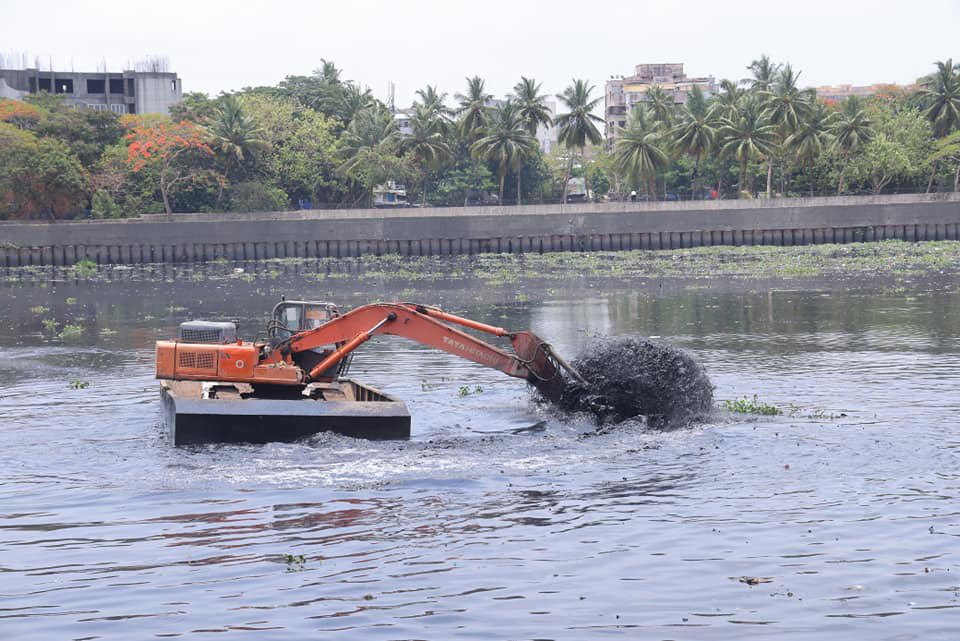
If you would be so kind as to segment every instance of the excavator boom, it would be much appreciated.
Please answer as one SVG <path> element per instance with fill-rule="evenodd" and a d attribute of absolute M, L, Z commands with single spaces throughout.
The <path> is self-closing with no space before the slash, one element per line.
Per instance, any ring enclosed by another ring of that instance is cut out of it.
<path fill-rule="evenodd" d="M 457 316 L 432 307 L 408 303 L 376 303 L 359 307 L 347 313 L 333 317 L 314 328 L 296 332 L 268 349 L 266 345 L 238 342 L 215 345 L 184 345 L 176 341 L 160 341 L 157 345 L 157 377 L 178 380 L 225 380 L 255 384 L 300 385 L 331 378 L 345 358 L 373 336 L 381 334 L 400 336 L 526 380 L 540 391 L 547 399 L 558 400 L 565 383 L 561 368 L 582 382 L 580 375 L 552 350 L 551 346 L 530 331 L 510 332 L 502 328 Z M 511 340 L 514 353 L 509 353 L 453 326 L 457 325 Z M 251 362 L 255 349 L 260 351 L 258 362 Z M 210 363 L 209 367 L 196 367 L 200 363 Z M 198 355 L 184 358 L 195 350 Z"/>

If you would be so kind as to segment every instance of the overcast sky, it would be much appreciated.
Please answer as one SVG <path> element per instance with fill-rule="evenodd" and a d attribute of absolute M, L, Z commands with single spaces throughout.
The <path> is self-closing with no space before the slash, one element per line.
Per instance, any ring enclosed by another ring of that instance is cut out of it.
<path fill-rule="evenodd" d="M 508 92 L 521 74 L 537 78 L 549 94 L 560 92 L 572 77 L 584 77 L 600 87 L 611 74 L 630 74 L 635 64 L 646 62 L 684 62 L 688 74 L 742 79 L 747 64 L 763 52 L 802 71 L 803 85 L 839 84 L 908 83 L 932 70 L 934 60 L 960 59 L 960 0 L 804 0 L 800 2 L 714 0 L 645 2 L 637 0 L 527 2 L 508 0 L 430 2 L 422 0 L 273 1 L 167 0 L 141 3 L 133 0 L 0 0 L 0 54 L 27 52 L 47 67 L 52 57 L 55 69 L 95 70 L 104 58 L 112 71 L 147 55 L 165 55 L 187 91 L 217 92 L 251 86 L 276 84 L 287 75 L 309 74 L 325 58 L 343 69 L 343 77 L 370 87 L 377 96 L 385 100 L 389 81 L 395 82 L 398 106 L 409 102 L 417 89 L 432 83 L 451 95 L 463 88 L 465 75 L 485 77 L 488 89 L 497 96 Z"/>

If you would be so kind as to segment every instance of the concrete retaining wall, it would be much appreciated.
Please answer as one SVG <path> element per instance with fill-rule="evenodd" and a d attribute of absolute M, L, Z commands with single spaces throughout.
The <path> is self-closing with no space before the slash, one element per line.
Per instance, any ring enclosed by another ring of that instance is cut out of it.
<path fill-rule="evenodd" d="M 326 210 L 256 214 L 180 214 L 105 221 L 0 223 L 0 266 L 68 265 L 87 258 L 97 263 L 199 262 L 218 259 L 243 260 L 294 257 L 340 257 L 373 254 L 425 255 L 683 248 L 716 245 L 790 245 L 861 242 L 897 239 L 912 241 L 960 239 L 960 193 L 900 196 L 667 203 L 619 203 L 517 207 L 383 210 Z"/>

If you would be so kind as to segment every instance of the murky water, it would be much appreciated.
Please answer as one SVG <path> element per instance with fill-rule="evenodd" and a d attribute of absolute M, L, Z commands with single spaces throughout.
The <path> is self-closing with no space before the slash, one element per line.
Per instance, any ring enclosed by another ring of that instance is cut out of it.
<path fill-rule="evenodd" d="M 887 289 L 773 291 L 767 283 L 688 289 L 680 282 L 636 292 L 630 282 L 602 286 L 577 278 L 541 286 L 521 281 L 490 288 L 440 280 L 410 286 L 310 279 L 287 273 L 271 278 L 212 280 L 133 276 L 106 283 L 16 281 L 0 286 L 0 635 L 5 639 L 118 639 L 203 636 L 216 631 L 251 638 L 430 639 L 770 639 L 954 639 L 960 631 L 960 290 L 947 276 L 911 293 Z M 262 322 L 281 292 L 354 304 L 378 297 L 439 302 L 488 323 L 535 330 L 571 356 L 595 335 L 650 335 L 687 349 L 708 368 L 718 400 L 754 395 L 787 410 L 784 416 L 755 418 L 718 411 L 710 423 L 667 433 L 649 433 L 630 423 L 600 435 L 588 421 L 562 421 L 531 402 L 523 382 L 396 339 L 376 339 L 355 359 L 354 376 L 405 398 L 414 417 L 410 442 L 372 443 L 324 435 L 306 443 L 174 449 L 160 430 L 152 345 L 187 317 L 238 317 L 248 334 Z M 77 338 L 55 338 L 66 323 L 83 328 Z"/>

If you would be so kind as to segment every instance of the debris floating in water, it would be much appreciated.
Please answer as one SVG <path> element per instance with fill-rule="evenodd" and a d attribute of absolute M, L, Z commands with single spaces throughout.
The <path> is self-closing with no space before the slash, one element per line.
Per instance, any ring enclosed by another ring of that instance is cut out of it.
<path fill-rule="evenodd" d="M 679 427 L 708 413 L 712 409 L 713 387 L 704 369 L 686 351 L 635 337 L 604 339 L 591 346 L 572 363 L 586 380 L 587 385 L 571 380 L 566 385 L 558 404 L 562 410 L 569 412 L 584 412 L 592 414 L 600 425 L 613 424 L 643 416 L 650 426 L 662 429 Z"/>

